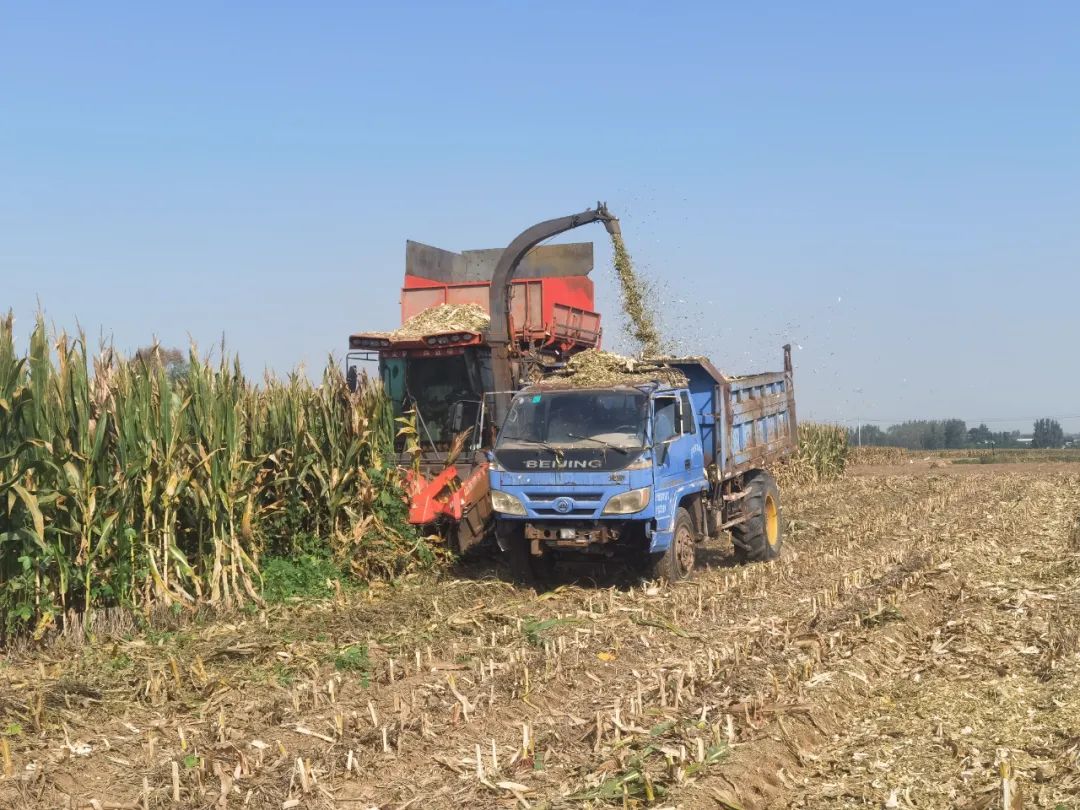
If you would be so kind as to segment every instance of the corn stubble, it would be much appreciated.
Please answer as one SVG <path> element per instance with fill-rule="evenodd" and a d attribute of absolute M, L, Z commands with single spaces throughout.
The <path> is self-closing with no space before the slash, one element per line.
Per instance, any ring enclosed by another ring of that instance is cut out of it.
<path fill-rule="evenodd" d="M 222 803 L 274 808 L 338 806 L 351 797 L 382 806 L 499 808 L 516 807 L 998 807 L 1007 790 L 1038 807 L 1074 806 L 1080 794 L 1074 733 L 1080 725 L 1077 558 L 1067 539 L 1080 508 L 1077 473 L 999 468 L 851 476 L 784 489 L 785 549 L 774 562 L 736 568 L 704 562 L 690 581 L 672 589 L 649 583 L 567 583 L 540 597 L 493 578 L 420 577 L 316 602 L 274 605 L 240 621 L 229 617 L 148 642 L 140 636 L 78 647 L 60 642 L 6 658 L 0 673 L 8 730 L 8 779 L 0 779 L 0 806 L 51 809 L 68 805 L 71 792 L 106 806 L 209 807 Z"/>
<path fill-rule="evenodd" d="M 1065 535 L 1080 507 L 1076 475 L 977 471 L 982 475 L 904 474 L 854 476 L 785 490 L 785 550 L 777 562 L 738 568 L 705 566 L 679 588 L 567 584 L 538 598 L 495 579 L 420 578 L 315 604 L 275 605 L 248 621 L 213 622 L 149 645 L 139 637 L 79 648 L 45 646 L 0 669 L 9 718 L 25 730 L 9 736 L 12 779 L 0 780 L 0 806 L 63 808 L 71 782 L 62 778 L 77 756 L 94 756 L 74 781 L 81 796 L 135 808 L 145 796 L 157 807 L 212 807 L 225 796 L 254 807 L 331 807 L 355 796 L 387 806 L 496 808 L 709 807 L 1002 807 L 986 800 L 1023 792 L 1033 807 L 1073 807 L 1080 792 L 1075 736 L 1060 731 L 1078 728 L 1077 563 Z M 105 705 L 77 699 L 89 686 Z M 27 762 L 39 762 L 49 778 L 33 777 Z M 17 785 L 38 802 L 15 802 Z"/>
<path fill-rule="evenodd" d="M 23 357 L 16 353 L 11 315 L 0 320 L 0 638 L 32 626 L 40 637 L 65 612 L 117 605 L 145 611 L 168 606 L 235 606 L 260 601 L 259 559 L 265 552 L 288 553 L 294 536 L 307 535 L 328 540 L 339 560 L 365 576 L 401 569 L 427 550 L 386 516 L 401 506 L 393 467 L 382 462 L 393 441 L 394 423 L 381 389 L 367 382 L 351 394 L 337 366 L 329 364 L 318 387 L 299 374 L 255 386 L 243 376 L 236 360 L 214 365 L 191 352 L 187 374 L 175 381 L 153 356 L 125 362 L 108 347 L 90 357 L 84 337 L 51 339 L 39 317 Z"/>

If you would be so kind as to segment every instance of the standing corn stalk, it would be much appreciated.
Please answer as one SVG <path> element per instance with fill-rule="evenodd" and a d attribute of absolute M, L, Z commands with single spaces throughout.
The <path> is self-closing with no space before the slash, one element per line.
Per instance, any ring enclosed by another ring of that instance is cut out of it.
<path fill-rule="evenodd" d="M 842 475 L 846 467 L 849 449 L 846 430 L 841 426 L 807 422 L 801 422 L 798 426 L 798 449 L 794 456 L 776 472 L 777 478 L 785 483 L 808 483 L 836 478 Z"/>
<path fill-rule="evenodd" d="M 171 380 L 155 350 L 125 362 L 106 347 L 96 358 L 89 357 L 84 337 L 50 339 L 40 317 L 31 332 L 25 356 L 17 355 L 11 315 L 0 320 L 0 639 L 29 626 L 43 634 L 68 611 L 118 605 L 148 613 L 169 605 L 231 608 L 260 598 L 259 559 L 265 553 L 290 554 L 298 536 L 319 537 L 343 560 L 364 572 L 396 570 L 418 556 L 417 537 L 391 517 L 399 513 L 401 494 L 393 466 L 381 462 L 392 446 L 394 423 L 381 387 L 366 382 L 353 394 L 332 361 L 316 387 L 300 373 L 256 387 L 245 379 L 236 360 L 211 364 L 192 351 L 187 376 Z M 377 552 L 375 563 L 357 558 Z M 368 542 L 372 531 L 380 535 L 374 546 Z"/>

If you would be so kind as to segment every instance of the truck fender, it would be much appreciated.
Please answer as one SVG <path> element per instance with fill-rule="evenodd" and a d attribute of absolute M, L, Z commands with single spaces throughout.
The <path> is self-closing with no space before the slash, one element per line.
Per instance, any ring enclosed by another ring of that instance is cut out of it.
<path fill-rule="evenodd" d="M 706 499 L 704 491 L 689 492 L 681 498 L 678 505 L 687 510 L 693 521 L 696 534 L 696 541 L 701 542 L 707 535 Z"/>
<path fill-rule="evenodd" d="M 706 478 L 701 479 L 657 492 L 657 525 L 650 538 L 650 552 L 657 553 L 665 551 L 669 546 L 672 540 L 675 516 L 679 507 L 688 496 L 696 496 L 708 490 L 708 482 Z M 691 514 L 697 519 L 696 510 L 691 510 Z M 668 506 L 661 511 L 661 502 Z"/>
<path fill-rule="evenodd" d="M 675 515 L 679 506 L 681 506 L 688 495 L 695 495 L 707 491 L 709 486 L 707 479 L 703 477 L 696 480 L 684 483 L 677 486 L 661 490 L 655 491 L 657 528 L 661 531 L 669 531 L 673 530 Z"/>

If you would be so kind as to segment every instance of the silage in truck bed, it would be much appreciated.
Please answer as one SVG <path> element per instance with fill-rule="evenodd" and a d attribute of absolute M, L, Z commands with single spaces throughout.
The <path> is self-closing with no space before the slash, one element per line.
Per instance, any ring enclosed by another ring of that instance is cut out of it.
<path fill-rule="evenodd" d="M 595 349 L 589 349 L 570 358 L 564 370 L 539 384 L 548 387 L 565 387 L 580 388 L 646 384 L 654 381 L 675 386 L 687 385 L 686 377 L 678 370 L 655 362 L 645 361 Z"/>

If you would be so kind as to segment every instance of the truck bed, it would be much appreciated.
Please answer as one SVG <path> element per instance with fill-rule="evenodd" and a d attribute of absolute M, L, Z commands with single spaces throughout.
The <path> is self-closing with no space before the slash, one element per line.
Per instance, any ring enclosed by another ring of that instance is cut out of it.
<path fill-rule="evenodd" d="M 679 369 L 687 376 L 696 419 L 701 431 L 707 464 L 715 463 L 721 479 L 730 478 L 752 469 L 764 468 L 791 454 L 797 448 L 797 431 L 790 347 L 784 346 L 784 370 L 744 376 L 727 376 L 717 370 L 709 361 L 699 358 L 668 360 L 668 364 Z"/>

